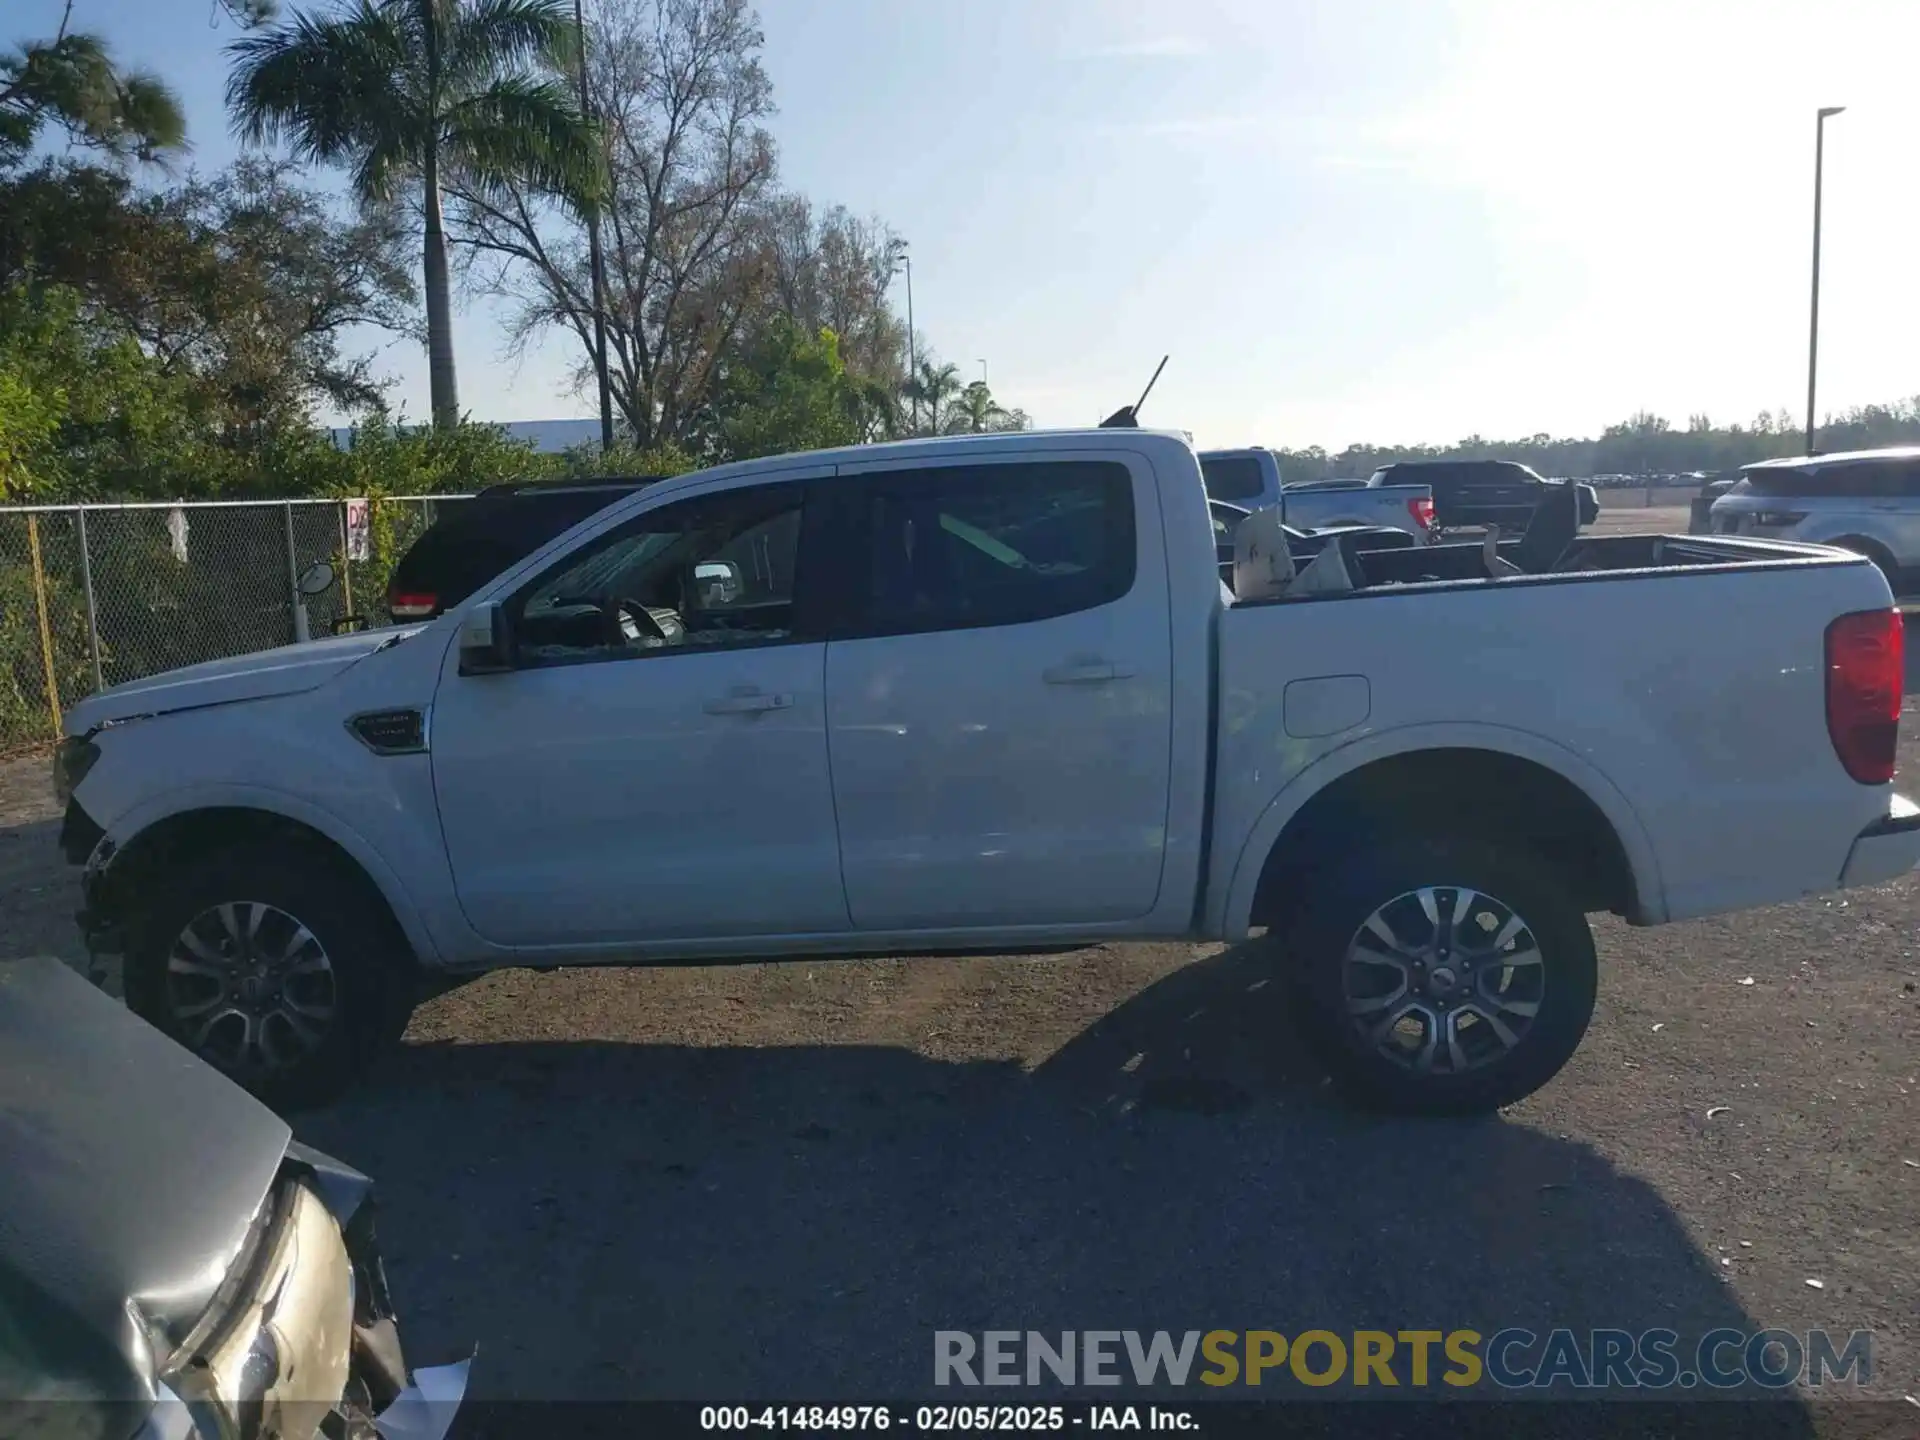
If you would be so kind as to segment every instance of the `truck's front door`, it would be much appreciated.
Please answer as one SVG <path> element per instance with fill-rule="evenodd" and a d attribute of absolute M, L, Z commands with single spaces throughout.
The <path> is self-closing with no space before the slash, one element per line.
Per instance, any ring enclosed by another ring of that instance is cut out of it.
<path fill-rule="evenodd" d="M 507 946 L 566 946 L 844 931 L 850 926 L 841 887 L 825 733 L 823 640 L 811 614 L 799 552 L 811 543 L 810 483 L 797 479 L 701 494 L 652 509 L 582 544 L 504 602 L 519 635 L 519 665 L 506 673 L 459 675 L 451 654 L 433 706 L 431 755 L 446 844 L 461 907 L 482 938 Z"/>
<path fill-rule="evenodd" d="M 845 888 L 853 923 L 862 930 L 933 930 L 1124 921 L 1151 911 L 1160 887 L 1169 805 L 1170 647 L 1163 531 L 1150 467 L 1107 451 L 1081 458 L 1055 451 L 987 463 L 842 468 L 838 491 L 851 570 L 827 654 L 827 723 Z"/>

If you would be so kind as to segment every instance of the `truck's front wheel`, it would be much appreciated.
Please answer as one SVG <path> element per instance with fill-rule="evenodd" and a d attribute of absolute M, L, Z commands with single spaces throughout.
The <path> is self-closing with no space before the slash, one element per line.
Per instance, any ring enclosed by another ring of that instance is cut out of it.
<path fill-rule="evenodd" d="M 1425 840 L 1352 857 L 1318 872 L 1288 931 L 1287 949 L 1298 970 L 1308 1036 L 1342 1092 L 1361 1102 L 1404 1114 L 1481 1113 L 1518 1100 L 1550 1081 L 1575 1051 L 1591 1018 L 1596 988 L 1596 957 L 1585 915 L 1557 876 L 1530 856 L 1474 840 Z"/>
<path fill-rule="evenodd" d="M 292 846 L 249 849 L 224 850 L 190 862 L 149 883 L 130 928 L 124 984 L 131 1009 L 277 1108 L 295 1108 L 329 1101 L 348 1086 L 377 1048 L 400 1035 L 411 1007 L 413 969 L 403 941 L 364 887 L 327 858 Z"/>

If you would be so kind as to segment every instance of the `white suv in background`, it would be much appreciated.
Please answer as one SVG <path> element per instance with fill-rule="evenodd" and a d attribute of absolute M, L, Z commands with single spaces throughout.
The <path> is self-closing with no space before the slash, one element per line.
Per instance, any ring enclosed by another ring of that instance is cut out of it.
<path fill-rule="evenodd" d="M 1907 596 L 1920 586 L 1920 445 L 1771 460 L 1743 466 L 1741 479 L 1711 504 L 1710 533 L 1797 540 L 1834 545 L 1868 557 L 1884 572 L 1896 596 Z"/>

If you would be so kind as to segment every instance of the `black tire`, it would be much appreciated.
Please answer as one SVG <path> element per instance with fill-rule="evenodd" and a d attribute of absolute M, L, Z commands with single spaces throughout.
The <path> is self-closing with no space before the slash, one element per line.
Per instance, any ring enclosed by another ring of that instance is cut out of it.
<path fill-rule="evenodd" d="M 347 1090 L 377 1053 L 398 1041 L 413 1007 L 418 985 L 412 954 L 371 884 L 326 854 L 288 844 L 227 849 L 193 859 L 145 884 L 128 932 L 124 987 L 130 1009 L 279 1110 L 325 1104 Z M 304 927 L 312 943 L 299 941 L 296 927 Z M 220 1018 L 206 1020 L 209 1004 Z M 210 965 L 206 950 L 221 952 Z"/>
<path fill-rule="evenodd" d="M 1344 1096 L 1369 1107 L 1415 1116 L 1484 1113 L 1528 1096 L 1552 1079 L 1576 1050 L 1592 1017 L 1598 969 L 1591 933 L 1580 906 L 1553 871 L 1514 849 L 1469 839 L 1404 841 L 1382 851 L 1356 855 L 1309 878 L 1285 938 L 1302 1003 L 1296 1007 L 1307 1039 Z M 1500 940 L 1514 916 L 1521 924 L 1502 948 L 1441 944 L 1441 929 L 1428 922 L 1423 889 L 1443 919 L 1453 920 L 1462 894 L 1475 897 L 1451 932 Z M 1364 928 L 1376 916 L 1407 948 L 1395 957 Z"/>

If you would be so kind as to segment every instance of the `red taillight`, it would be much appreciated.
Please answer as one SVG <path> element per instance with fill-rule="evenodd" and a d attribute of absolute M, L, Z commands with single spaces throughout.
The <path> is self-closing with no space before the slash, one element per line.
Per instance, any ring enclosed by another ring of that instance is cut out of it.
<path fill-rule="evenodd" d="M 1413 519 L 1424 530 L 1431 530 L 1434 522 L 1434 503 L 1431 498 L 1414 498 L 1407 501 L 1407 507 Z"/>
<path fill-rule="evenodd" d="M 1891 779 L 1895 767 L 1898 726 L 1904 682 L 1903 623 L 1899 610 L 1891 609 L 1844 614 L 1829 625 L 1825 635 L 1827 725 L 1835 752 L 1849 776 L 1861 784 L 1882 784 Z"/>
<path fill-rule="evenodd" d="M 399 592 L 388 595 L 388 609 L 394 619 L 430 618 L 438 611 L 438 595 L 431 593 L 418 593 Z"/>

